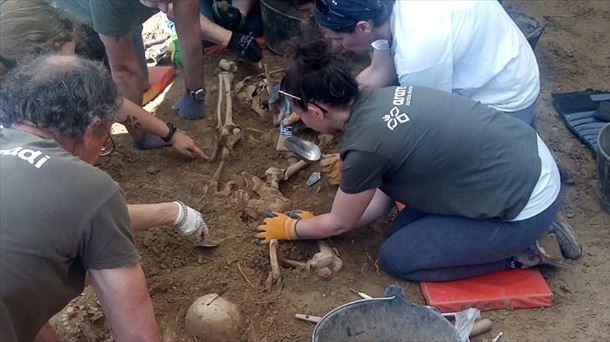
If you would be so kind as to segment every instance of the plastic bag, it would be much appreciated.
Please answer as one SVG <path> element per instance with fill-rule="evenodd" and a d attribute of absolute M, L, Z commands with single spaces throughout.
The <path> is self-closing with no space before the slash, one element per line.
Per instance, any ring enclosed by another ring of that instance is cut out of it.
<path fill-rule="evenodd" d="M 470 308 L 459 312 L 456 312 L 455 317 L 455 321 L 454 325 L 460 337 L 460 341 L 465 342 L 469 342 L 469 336 L 471 332 L 475 322 L 480 316 L 480 310 L 474 308 Z"/>

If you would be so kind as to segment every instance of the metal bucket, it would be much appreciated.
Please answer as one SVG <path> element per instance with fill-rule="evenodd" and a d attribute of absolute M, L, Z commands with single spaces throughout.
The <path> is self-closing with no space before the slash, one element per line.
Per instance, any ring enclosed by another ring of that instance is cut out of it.
<path fill-rule="evenodd" d="M 261 0 L 261 12 L 265 42 L 267 47 L 276 54 L 283 55 L 284 51 L 284 43 L 290 39 L 298 35 L 302 18 L 294 10 L 293 6 L 290 5 L 288 1 L 272 0 Z"/>
<path fill-rule="evenodd" d="M 312 337 L 312 342 L 332 342 L 337 341 L 348 342 L 383 341 L 459 341 L 458 331 L 444 318 L 438 313 L 423 306 L 408 302 L 401 287 L 396 285 L 391 285 L 386 289 L 384 297 L 359 300 L 345 304 L 327 313 L 315 327 Z"/>
<path fill-rule="evenodd" d="M 602 204 L 606 210 L 610 212 L 610 123 L 604 126 L 599 132 L 597 142 L 597 157 L 599 194 Z"/>

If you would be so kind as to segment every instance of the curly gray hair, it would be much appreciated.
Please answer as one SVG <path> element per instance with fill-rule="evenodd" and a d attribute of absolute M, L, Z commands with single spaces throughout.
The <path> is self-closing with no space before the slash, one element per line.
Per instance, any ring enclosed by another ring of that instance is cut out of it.
<path fill-rule="evenodd" d="M 75 56 L 55 55 L 44 55 L 17 67 L 9 73 L 3 81 L 0 90 L 0 121 L 4 127 L 10 127 L 13 123 L 30 122 L 39 128 L 55 132 L 64 136 L 80 138 L 89 124 L 97 117 L 101 119 L 105 126 L 111 123 L 120 103 L 116 87 L 107 71 L 102 64 Z"/>

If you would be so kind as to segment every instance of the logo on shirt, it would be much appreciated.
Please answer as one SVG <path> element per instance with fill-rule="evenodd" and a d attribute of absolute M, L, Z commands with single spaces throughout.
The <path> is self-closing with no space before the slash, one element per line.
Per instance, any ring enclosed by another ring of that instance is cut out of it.
<path fill-rule="evenodd" d="M 408 87 L 396 87 L 394 97 L 392 103 L 394 106 L 389 113 L 384 115 L 382 118 L 387 124 L 388 128 L 393 131 L 399 124 L 404 123 L 410 121 L 409 116 L 401 111 L 398 107 L 405 104 L 408 106 L 410 105 L 413 86 Z"/>
<path fill-rule="evenodd" d="M 20 159 L 26 161 L 31 165 L 38 169 L 40 169 L 51 157 L 48 155 L 43 155 L 43 151 L 36 151 L 19 146 L 11 149 L 5 150 L 0 150 L 0 155 L 5 155 L 18 157 Z"/>

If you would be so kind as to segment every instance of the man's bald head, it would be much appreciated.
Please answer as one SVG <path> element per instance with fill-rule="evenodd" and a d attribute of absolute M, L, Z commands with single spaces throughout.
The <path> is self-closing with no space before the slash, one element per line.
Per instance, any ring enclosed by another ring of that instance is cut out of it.
<path fill-rule="evenodd" d="M 73 137 L 81 137 L 86 127 L 97 117 L 104 123 L 111 123 L 119 103 L 116 88 L 107 70 L 99 63 L 71 55 L 45 55 L 37 58 L 12 70 L 3 81 L 0 90 L 0 120 L 5 127 L 10 127 L 13 123 L 30 122 L 39 128 L 54 131 L 62 135 Z"/>

